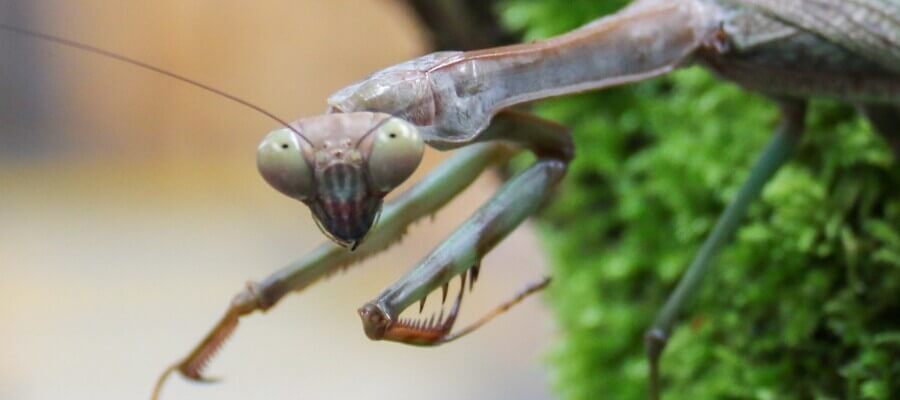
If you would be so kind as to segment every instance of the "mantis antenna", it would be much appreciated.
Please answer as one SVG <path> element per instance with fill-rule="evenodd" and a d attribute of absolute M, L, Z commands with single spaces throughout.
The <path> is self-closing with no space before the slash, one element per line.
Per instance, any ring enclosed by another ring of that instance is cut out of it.
<path fill-rule="evenodd" d="M 129 64 L 147 70 L 172 78 L 212 93 L 216 94 L 257 112 L 275 121 L 295 133 L 308 144 L 312 146 L 311 141 L 303 135 L 300 131 L 272 113 L 248 101 L 208 85 L 156 66 L 87 44 L 36 31 L 30 30 L 15 26 L 0 23 L 0 29 L 31 38 L 43 40 L 63 46 L 76 49 Z"/>

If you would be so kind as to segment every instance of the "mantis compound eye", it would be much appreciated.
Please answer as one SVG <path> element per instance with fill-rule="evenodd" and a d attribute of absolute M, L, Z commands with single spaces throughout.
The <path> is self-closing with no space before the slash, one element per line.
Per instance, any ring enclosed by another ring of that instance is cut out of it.
<path fill-rule="evenodd" d="M 390 118 L 379 126 L 372 135 L 371 142 L 371 151 L 368 157 L 368 169 L 373 186 L 378 190 L 386 193 L 398 186 L 412 174 L 421 162 L 424 150 L 424 143 L 415 126 L 410 123 L 398 118 Z"/>
<path fill-rule="evenodd" d="M 284 128 L 273 131 L 267 135 L 260 144 L 257 151 L 257 167 L 262 176 L 273 188 L 286 195 L 296 199 L 303 200 L 311 196 L 314 190 L 313 185 L 313 173 L 305 156 L 301 140 L 296 133 L 288 129 Z"/>

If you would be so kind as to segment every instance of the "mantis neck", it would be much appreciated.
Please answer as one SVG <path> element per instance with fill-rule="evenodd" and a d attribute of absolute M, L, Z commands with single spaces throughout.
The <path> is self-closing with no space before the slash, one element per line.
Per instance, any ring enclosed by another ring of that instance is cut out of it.
<path fill-rule="evenodd" d="M 639 81 L 668 72 L 689 60 L 692 53 L 712 36 L 717 28 L 716 8 L 701 0 L 644 0 L 635 3 L 618 14 L 598 20 L 572 32 L 546 41 L 461 53 L 428 71 L 436 101 L 436 116 L 446 134 L 449 129 L 455 136 L 478 131 L 484 128 L 491 116 L 503 108 L 539 99 Z"/>

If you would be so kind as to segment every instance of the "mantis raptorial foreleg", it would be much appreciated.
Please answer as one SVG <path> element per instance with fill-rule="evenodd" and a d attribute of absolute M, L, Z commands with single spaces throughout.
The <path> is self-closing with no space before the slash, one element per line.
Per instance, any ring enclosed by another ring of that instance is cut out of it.
<path fill-rule="evenodd" d="M 429 293 L 447 285 L 453 277 L 460 276 L 464 287 L 467 273 L 472 278 L 476 277 L 481 258 L 539 208 L 565 173 L 569 161 L 573 155 L 573 146 L 566 127 L 526 114 L 507 110 L 496 115 L 492 124 L 477 140 L 510 140 L 529 148 L 538 158 L 533 164 L 512 178 L 482 207 L 436 249 L 391 286 L 359 310 L 366 334 L 372 339 L 394 341 L 417 345 L 437 345 L 460 337 L 450 333 L 462 299 L 462 290 L 449 316 L 425 321 L 407 321 L 397 319 L 401 312 L 411 305 L 424 300 Z M 534 286 L 537 290 L 545 285 L 545 281 Z"/>
<path fill-rule="evenodd" d="M 430 293 L 448 283 L 453 278 L 460 275 L 463 288 L 469 273 L 469 279 L 475 278 L 483 256 L 537 209 L 548 196 L 552 188 L 564 174 L 567 164 L 558 160 L 540 159 L 506 183 L 490 201 L 482 207 L 456 231 L 412 270 L 359 310 L 367 336 L 371 339 L 395 341 L 409 344 L 428 346 L 443 344 L 460 336 L 450 333 L 458 313 L 464 291 L 462 287 L 453 308 L 446 318 L 438 317 L 427 322 L 397 319 L 403 310 L 425 298 Z"/>
<path fill-rule="evenodd" d="M 733 235 L 739 226 L 748 208 L 759 196 L 766 184 L 789 158 L 791 152 L 798 142 L 804 130 L 805 102 L 791 100 L 782 103 L 783 121 L 751 170 L 748 177 L 735 198 L 722 213 L 713 230 L 704 242 L 674 291 L 667 300 L 663 308 L 657 316 L 652 328 L 647 332 L 645 339 L 650 371 L 650 399 L 658 399 L 660 394 L 659 371 L 659 360 L 672 330 L 677 323 L 684 305 L 699 288 L 702 278 L 706 276 L 714 257 Z"/>

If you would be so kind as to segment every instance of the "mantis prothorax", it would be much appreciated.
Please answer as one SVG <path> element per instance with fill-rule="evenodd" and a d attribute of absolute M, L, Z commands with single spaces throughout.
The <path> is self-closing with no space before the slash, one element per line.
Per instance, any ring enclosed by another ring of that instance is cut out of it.
<path fill-rule="evenodd" d="M 469 52 L 438 52 L 385 69 L 332 95 L 327 114 L 297 121 L 269 134 L 259 147 L 258 167 L 264 178 L 277 190 L 308 205 L 321 229 L 333 240 L 237 295 L 222 320 L 195 350 L 160 377 L 160 386 L 172 370 L 199 381 L 206 363 L 236 327 L 240 316 L 274 306 L 286 293 L 303 289 L 323 277 L 398 242 L 408 224 L 440 208 L 491 164 L 506 162 L 518 147 L 534 152 L 537 161 L 511 179 L 459 229 L 404 276 L 359 309 L 365 334 L 372 339 L 434 346 L 464 335 L 549 282 L 542 280 L 467 329 L 451 333 L 463 297 L 461 290 L 448 315 L 424 321 L 399 320 L 400 313 L 440 288 L 445 294 L 450 280 L 460 275 L 462 283 L 477 279 L 481 258 L 538 208 L 562 178 L 575 152 L 565 127 L 509 108 L 539 99 L 636 82 L 656 77 L 684 66 L 701 64 L 726 79 L 771 96 L 783 105 L 783 121 L 738 194 L 726 210 L 646 336 L 652 398 L 659 396 L 658 362 L 683 306 L 711 265 L 712 258 L 734 232 L 748 206 L 788 157 L 804 130 L 805 99 L 811 96 L 835 97 L 858 105 L 900 156 L 900 6 L 899 0 L 639 0 L 617 13 L 559 37 L 533 43 Z M 418 166 L 425 145 L 441 150 L 464 149 L 395 201 L 383 207 L 383 197 L 408 178 Z"/>

